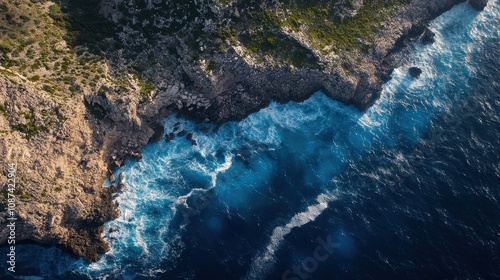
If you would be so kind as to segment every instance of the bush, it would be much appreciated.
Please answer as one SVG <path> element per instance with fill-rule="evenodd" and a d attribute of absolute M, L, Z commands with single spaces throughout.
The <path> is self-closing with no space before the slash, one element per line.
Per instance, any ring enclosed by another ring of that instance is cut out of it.
<path fill-rule="evenodd" d="M 67 20 L 62 12 L 60 8 L 57 4 L 54 4 L 49 7 L 49 15 L 53 20 L 55 25 L 62 28 L 66 28 L 67 26 Z"/>
<path fill-rule="evenodd" d="M 40 80 L 40 76 L 39 75 L 35 75 L 29 78 L 29 80 L 33 82 L 36 82 Z"/>

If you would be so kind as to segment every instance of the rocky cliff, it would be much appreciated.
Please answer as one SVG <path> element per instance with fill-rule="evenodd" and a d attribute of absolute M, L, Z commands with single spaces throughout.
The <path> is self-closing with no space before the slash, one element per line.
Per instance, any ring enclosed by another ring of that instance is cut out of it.
<path fill-rule="evenodd" d="M 337 100 L 365 109 L 379 96 L 382 84 L 389 79 L 392 69 L 401 63 L 403 51 L 408 44 L 432 42 L 432 33 L 426 28 L 427 22 L 463 0 L 384 0 L 293 1 L 235 0 L 169 1 L 151 0 L 138 1 L 112 0 L 69 0 L 60 2 L 17 0 L 1 2 L 0 79 L 0 164 L 6 169 L 8 163 L 16 163 L 18 232 L 17 239 L 62 246 L 89 261 L 95 261 L 108 247 L 101 237 L 104 222 L 117 216 L 112 199 L 116 188 L 102 188 L 105 178 L 128 158 L 139 158 L 142 146 L 163 137 L 160 120 L 168 114 L 177 113 L 197 121 L 218 122 L 238 120 L 266 106 L 272 99 L 281 102 L 305 99 L 318 90 Z M 6 243 L 9 231 L 3 225 L 0 229 L 0 243 Z M 484 8 L 485 0 L 476 0 L 471 3 L 477 9 Z M 2 199 L 0 218 L 6 217 L 6 200 Z M 2 178 L 5 195 L 7 186 Z"/>

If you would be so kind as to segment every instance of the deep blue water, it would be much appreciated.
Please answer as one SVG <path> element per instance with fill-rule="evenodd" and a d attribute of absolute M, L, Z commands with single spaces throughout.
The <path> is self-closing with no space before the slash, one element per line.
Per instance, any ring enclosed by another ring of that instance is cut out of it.
<path fill-rule="evenodd" d="M 142 161 L 129 163 L 116 173 L 125 172 L 127 189 L 118 199 L 122 216 L 106 225 L 106 237 L 112 248 L 99 262 L 88 266 L 81 260 L 74 260 L 56 248 L 43 248 L 33 245 L 18 246 L 18 275 L 41 276 L 33 279 L 85 279 L 89 277 L 109 279 L 500 279 L 500 191 L 500 4 L 491 0 L 486 10 L 478 13 L 463 3 L 432 22 L 431 27 L 436 34 L 436 43 L 426 46 L 416 45 L 409 55 L 407 63 L 394 71 L 392 80 L 385 85 L 382 98 L 364 113 L 317 93 L 303 103 L 273 104 L 238 123 L 227 123 L 218 128 L 171 117 L 165 120 L 166 131 L 171 132 L 177 122 L 180 128 L 192 132 L 198 146 L 181 137 L 145 146 Z M 406 71 L 411 66 L 418 66 L 424 71 L 419 79 L 412 79 Z M 2 261 L 0 274 L 5 271 Z M 120 230 L 110 234 L 111 228 Z"/>

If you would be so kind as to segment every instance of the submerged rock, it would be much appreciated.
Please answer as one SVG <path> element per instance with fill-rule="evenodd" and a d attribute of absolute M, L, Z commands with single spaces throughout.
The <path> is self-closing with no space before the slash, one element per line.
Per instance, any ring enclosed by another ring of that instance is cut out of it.
<path fill-rule="evenodd" d="M 422 72 L 422 70 L 420 68 L 416 67 L 410 67 L 408 71 L 410 75 L 414 78 L 419 78 Z"/>
<path fill-rule="evenodd" d="M 172 132 L 166 135 L 165 143 L 166 141 L 167 143 L 174 139 L 175 138 L 175 134 Z"/>

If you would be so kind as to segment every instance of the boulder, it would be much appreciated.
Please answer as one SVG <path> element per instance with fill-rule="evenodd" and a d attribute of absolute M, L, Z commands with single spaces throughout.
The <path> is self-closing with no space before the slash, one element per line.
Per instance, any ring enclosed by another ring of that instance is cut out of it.
<path fill-rule="evenodd" d="M 482 11 L 486 6 L 488 2 L 488 0 L 469 0 L 468 3 L 471 6 L 475 9 L 479 11 Z"/>
<path fill-rule="evenodd" d="M 166 141 L 167 143 L 174 139 L 175 138 L 175 134 L 172 132 L 166 135 L 165 143 Z"/>
<path fill-rule="evenodd" d="M 430 30 L 427 27 L 426 29 L 422 35 L 420 41 L 421 39 L 422 44 L 429 44 L 434 43 L 435 39 L 435 33 L 434 33 Z"/>
<path fill-rule="evenodd" d="M 160 141 L 163 136 L 164 132 L 164 127 L 161 122 L 153 122 L 150 126 L 153 131 L 154 131 L 153 135 L 149 138 L 148 143 L 152 143 Z"/>
<path fill-rule="evenodd" d="M 417 67 L 410 67 L 408 72 L 409 72 L 410 75 L 415 78 L 419 78 L 419 77 L 422 72 L 423 71 L 419 68 Z"/>
<path fill-rule="evenodd" d="M 419 36 L 424 33 L 427 27 L 426 26 L 427 24 L 423 22 L 420 22 L 413 24 L 409 30 L 407 36 L 410 38 L 414 38 Z"/>

